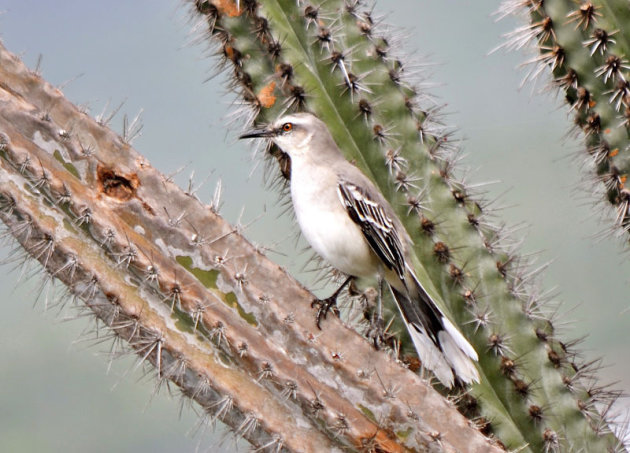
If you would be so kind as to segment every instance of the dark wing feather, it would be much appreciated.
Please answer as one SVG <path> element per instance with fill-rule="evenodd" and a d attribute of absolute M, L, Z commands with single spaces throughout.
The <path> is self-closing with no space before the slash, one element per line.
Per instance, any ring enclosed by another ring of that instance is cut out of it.
<path fill-rule="evenodd" d="M 388 269 L 393 269 L 402 281 L 404 281 L 405 269 L 405 261 L 399 236 L 392 220 L 386 213 L 381 205 L 370 198 L 365 190 L 351 183 L 341 180 L 338 185 L 338 192 L 341 201 L 352 220 L 360 227 L 371 248 L 382 261 Z"/>
<path fill-rule="evenodd" d="M 453 335 L 452 331 L 448 331 L 445 325 L 446 318 L 417 279 L 414 273 L 410 270 L 410 280 L 406 281 L 406 265 L 400 237 L 396 230 L 394 221 L 388 216 L 382 204 L 370 198 L 365 189 L 341 179 L 338 184 L 338 194 L 343 205 L 351 218 L 361 229 L 364 236 L 372 249 L 388 269 L 393 269 L 404 284 L 405 291 L 399 291 L 390 284 L 391 291 L 403 315 L 415 346 L 421 359 L 433 370 L 444 385 L 450 388 L 453 383 L 452 369 L 456 377 L 464 382 L 479 382 L 479 375 L 470 360 L 477 360 L 473 349 L 474 356 L 469 352 L 472 348 L 461 334 Z M 446 357 L 442 340 L 447 337 L 451 338 L 451 355 L 453 343 L 461 352 L 453 357 Z M 434 344 L 434 348 L 424 341 L 425 338 Z M 434 357 L 434 349 L 440 356 Z"/>

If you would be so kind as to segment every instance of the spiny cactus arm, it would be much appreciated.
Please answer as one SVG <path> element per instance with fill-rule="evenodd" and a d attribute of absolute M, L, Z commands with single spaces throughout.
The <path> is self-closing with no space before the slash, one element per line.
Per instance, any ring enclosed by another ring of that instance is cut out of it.
<path fill-rule="evenodd" d="M 118 220 L 103 208 L 96 210 L 77 195 L 80 191 L 73 183 L 74 175 L 54 164 L 52 156 L 38 149 L 36 144 L 16 131 L 14 125 L 25 127 L 28 132 L 40 131 L 40 138 L 50 143 L 47 129 L 55 124 L 45 123 L 46 128 L 41 127 L 32 115 L 16 115 L 16 107 L 2 98 L 0 112 L 4 140 L 0 190 L 4 204 L 3 219 L 25 250 L 45 267 L 46 278 L 62 280 L 73 296 L 82 300 L 111 330 L 112 334 L 126 341 L 132 351 L 152 364 L 160 381 L 170 380 L 205 410 L 208 417 L 221 419 L 254 445 L 273 445 L 278 439 L 290 449 L 300 451 L 316 451 L 323 446 L 334 450 L 333 445 L 298 412 L 279 401 L 244 369 L 228 365 L 218 349 L 187 326 L 183 329 L 163 299 L 149 287 L 136 286 L 128 283 L 129 275 L 126 261 L 114 262 L 106 257 L 98 241 L 87 241 L 82 224 L 78 225 L 63 213 L 50 206 L 51 199 L 43 196 L 48 190 L 47 186 L 67 189 L 73 201 L 80 203 L 83 215 L 90 208 L 90 230 L 94 231 L 105 222 L 114 223 Z M 124 249 L 125 245 L 111 238 L 110 246 Z M 16 161 L 23 162 L 19 167 L 10 164 Z M 293 427 L 285 434 L 280 434 L 289 426 Z M 121 233 L 114 225 L 111 231 Z"/>
<path fill-rule="evenodd" d="M 105 315 L 115 313 L 120 325 L 135 326 L 150 337 L 130 343 L 140 345 L 139 355 L 155 362 L 160 379 L 170 379 L 207 410 L 257 446 L 282 446 L 293 451 L 318 451 L 343 447 L 361 451 L 376 447 L 389 451 L 440 449 L 447 451 L 494 451 L 489 442 L 469 425 L 446 401 L 412 373 L 401 368 L 383 352 L 375 351 L 362 339 L 335 319 L 327 322 L 327 335 L 318 335 L 309 306 L 312 296 L 244 239 L 238 230 L 224 222 L 216 213 L 176 187 L 111 131 L 82 113 L 5 49 L 0 47 L 0 78 L 3 82 L 0 101 L 3 179 L 21 181 L 5 188 L 3 210 L 7 224 L 18 213 L 17 223 L 42 234 L 24 234 L 24 228 L 10 230 L 21 240 L 37 238 L 37 244 L 48 244 L 44 251 L 25 242 L 26 250 L 47 266 L 48 275 L 61 280 L 90 302 L 100 290 L 109 297 Z M 194 368 L 185 355 L 198 348 L 196 360 L 209 350 L 211 364 L 228 369 L 214 381 L 213 369 Z M 43 217 L 20 210 L 22 198 L 50 215 L 44 217 L 54 222 L 42 230 L 37 221 Z M 187 340 L 193 349 L 181 351 L 170 347 L 175 338 L 182 347 Z M 61 272 L 59 262 L 77 262 Z M 75 248 L 65 245 L 67 234 Z M 155 324 L 142 325 L 146 316 Z M 64 260 L 50 260 L 60 252 Z M 266 410 L 274 412 L 267 423 Z M 59 245 L 55 235 L 64 235 Z M 209 401 L 200 397 L 210 393 Z"/>
<path fill-rule="evenodd" d="M 630 33 L 628 25 L 630 18 L 627 2 L 613 0 L 585 1 L 554 0 L 545 2 L 535 1 L 506 2 L 504 8 L 508 11 L 526 14 L 529 24 L 508 35 L 504 47 L 509 49 L 520 48 L 530 43 L 538 47 L 539 55 L 528 61 L 526 65 L 530 68 L 526 78 L 533 79 L 551 69 L 554 87 L 562 92 L 570 108 L 576 130 L 581 131 L 586 143 L 588 170 L 592 174 L 593 184 L 597 191 L 605 190 L 605 198 L 614 208 L 616 212 L 614 223 L 610 229 L 622 235 L 630 229 L 630 192 L 626 186 L 626 181 L 630 171 L 629 139 L 630 121 Z"/>
<path fill-rule="evenodd" d="M 139 365 L 144 360 L 152 364 L 160 382 L 170 381 L 176 384 L 184 394 L 193 399 L 206 411 L 207 417 L 220 419 L 255 445 L 273 444 L 274 438 L 270 434 L 289 423 L 295 423 L 296 416 L 277 403 L 273 396 L 255 383 L 247 373 L 225 366 L 218 354 L 201 341 L 172 327 L 170 317 L 154 311 L 146 296 L 120 278 L 120 273 L 112 269 L 110 263 L 104 263 L 99 250 L 70 234 L 63 236 L 59 231 L 67 227 L 55 222 L 56 213 L 43 210 L 41 205 L 21 197 L 12 180 L 3 180 L 0 184 L 1 202 L 15 205 L 10 214 L 3 210 L 2 219 L 26 251 L 32 253 L 58 279 L 69 287 L 69 294 L 85 303 L 104 324 L 111 329 L 112 335 L 124 340 L 139 357 Z M 315 430 L 301 428 L 294 430 L 298 441 L 283 436 L 287 445 L 296 444 L 316 452 L 318 446 L 328 444 L 327 439 Z M 55 238 L 54 246 L 44 254 L 39 253 L 48 237 Z M 265 420 L 265 429 L 254 425 L 253 420 Z M 28 236 L 23 234 L 26 221 L 29 225 Z M 244 429 L 251 425 L 255 429 Z"/>
<path fill-rule="evenodd" d="M 483 428 L 493 432 L 509 448 L 533 451 L 581 448 L 594 451 L 614 447 L 619 443 L 609 432 L 606 417 L 591 408 L 609 402 L 610 393 L 594 391 L 591 365 L 578 362 L 575 351 L 559 338 L 552 322 L 556 308 L 548 306 L 534 285 L 539 271 L 517 253 L 515 243 L 505 238 L 504 225 L 494 226 L 487 205 L 456 171 L 460 152 L 451 130 L 440 123 L 439 109 L 405 75 L 407 60 L 397 52 L 398 42 L 379 28 L 379 19 L 357 1 L 330 0 L 300 3 L 282 0 L 246 1 L 238 8 L 235 2 L 192 1 L 194 14 L 204 16 L 225 65 L 233 67 L 233 86 L 250 106 L 248 117 L 264 124 L 287 110 L 311 110 L 324 120 L 348 158 L 355 161 L 375 181 L 397 212 L 415 243 L 416 271 L 431 293 L 442 300 L 479 351 L 482 382 L 461 398 L 462 406 Z"/>

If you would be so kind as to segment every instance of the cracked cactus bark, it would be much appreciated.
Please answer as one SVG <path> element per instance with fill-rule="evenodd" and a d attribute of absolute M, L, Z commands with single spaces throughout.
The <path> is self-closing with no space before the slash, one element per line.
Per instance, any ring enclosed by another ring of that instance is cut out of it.
<path fill-rule="evenodd" d="M 460 152 L 451 130 L 441 124 L 440 106 L 431 103 L 406 75 L 408 63 L 397 42 L 360 1 L 299 2 L 278 0 L 231 2 L 190 1 L 193 13 L 207 24 L 207 39 L 217 46 L 217 55 L 232 74 L 232 86 L 243 98 L 242 113 L 252 122 L 263 124 L 288 111 L 310 110 L 324 120 L 348 159 L 355 162 L 380 188 L 397 212 L 415 243 L 415 269 L 426 288 L 455 319 L 480 354 L 481 383 L 457 395 L 461 410 L 474 420 L 478 427 L 508 448 L 523 451 L 617 451 L 624 447 L 609 430 L 606 407 L 618 394 L 599 387 L 593 363 L 582 363 L 573 342 L 561 339 L 554 328 L 553 309 L 534 285 L 538 272 L 525 257 L 521 257 L 500 226 L 493 225 L 487 204 L 456 172 Z M 282 176 L 290 178 L 290 162 L 279 150 L 271 148 L 269 154 L 278 158 Z M 411 365 L 409 341 L 402 337 L 403 358 Z"/>
<path fill-rule="evenodd" d="M 205 419 L 222 421 L 260 451 L 466 451 L 500 451 L 473 427 L 452 405 L 417 376 L 399 365 L 387 352 L 374 350 L 365 340 L 337 320 L 330 320 L 327 335 L 318 335 L 309 306 L 313 296 L 270 260 L 213 210 L 173 184 L 125 141 L 131 134 L 118 135 L 71 104 L 60 94 L 0 45 L 0 217 L 27 256 L 41 263 L 44 281 L 64 283 L 70 300 L 80 301 L 109 329 L 107 335 L 154 368 L 157 382 L 171 382 L 194 402 Z M 352 354 L 341 354 L 350 347 Z"/>

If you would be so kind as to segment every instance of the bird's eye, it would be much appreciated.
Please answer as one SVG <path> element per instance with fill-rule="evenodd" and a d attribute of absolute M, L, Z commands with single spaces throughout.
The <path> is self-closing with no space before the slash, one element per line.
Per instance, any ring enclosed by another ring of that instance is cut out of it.
<path fill-rule="evenodd" d="M 290 132 L 293 128 L 293 124 L 291 123 L 286 123 L 282 125 L 282 131 L 285 132 Z"/>

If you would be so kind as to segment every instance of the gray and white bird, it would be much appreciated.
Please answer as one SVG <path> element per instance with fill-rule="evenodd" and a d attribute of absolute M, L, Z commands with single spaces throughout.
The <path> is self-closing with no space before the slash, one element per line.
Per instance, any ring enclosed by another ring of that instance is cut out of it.
<path fill-rule="evenodd" d="M 345 159 L 325 124 L 311 113 L 297 113 L 281 117 L 267 128 L 250 131 L 239 138 L 269 138 L 290 157 L 291 167 L 290 188 L 294 210 L 303 235 L 317 253 L 334 268 L 351 277 L 384 279 L 390 288 L 423 366 L 431 370 L 444 386 L 451 388 L 456 379 L 464 383 L 479 382 L 479 375 L 474 362 L 478 357 L 473 347 L 433 301 L 419 281 L 409 263 L 411 240 L 392 208 L 378 189 L 360 170 Z M 324 315 L 347 281 L 323 306 Z M 318 327 L 322 312 L 320 308 L 317 321 Z"/>

